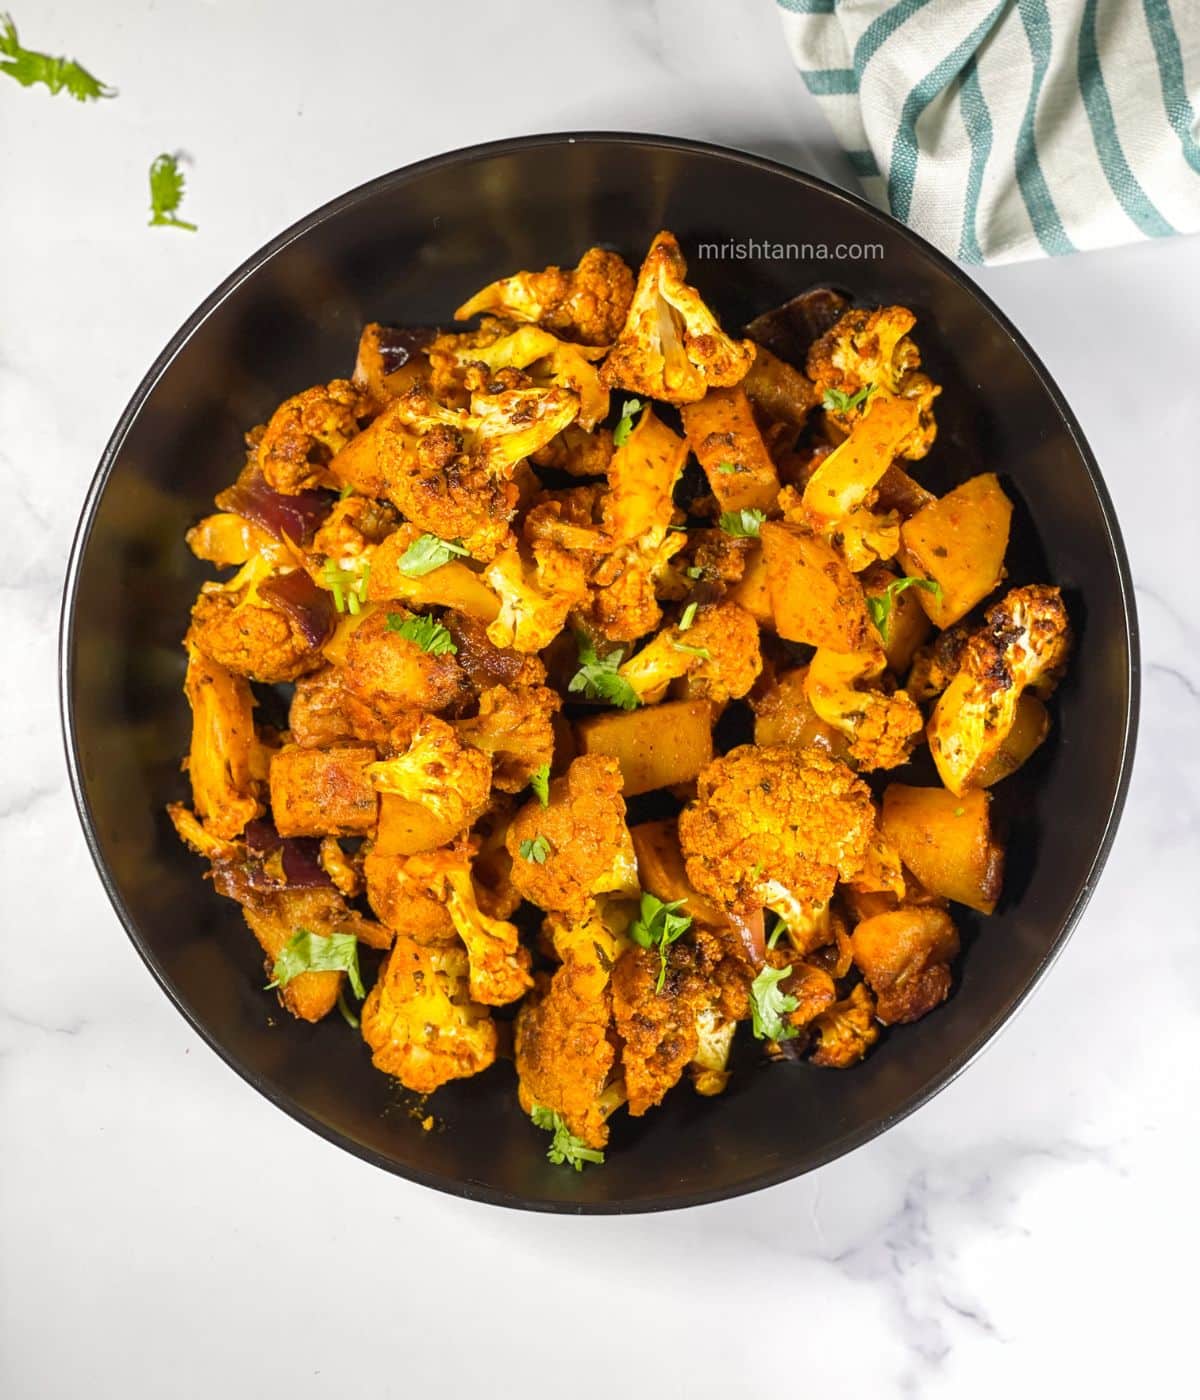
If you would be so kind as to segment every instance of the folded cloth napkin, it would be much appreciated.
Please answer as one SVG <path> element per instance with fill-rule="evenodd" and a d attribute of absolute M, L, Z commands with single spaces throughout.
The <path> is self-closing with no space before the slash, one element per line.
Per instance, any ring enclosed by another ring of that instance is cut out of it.
<path fill-rule="evenodd" d="M 1200 0 L 777 0 L 793 55 L 808 89 L 817 96 L 869 197 L 949 254 L 967 263 L 1002 263 L 1200 230 Z"/>

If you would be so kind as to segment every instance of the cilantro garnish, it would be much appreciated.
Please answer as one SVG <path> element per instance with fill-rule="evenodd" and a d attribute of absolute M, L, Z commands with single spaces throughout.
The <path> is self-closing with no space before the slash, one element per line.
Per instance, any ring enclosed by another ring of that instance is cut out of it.
<path fill-rule="evenodd" d="M 181 219 L 177 215 L 185 189 L 185 178 L 174 155 L 165 153 L 157 156 L 150 166 L 149 177 L 151 217 L 148 222 L 152 226 L 170 226 L 196 232 L 197 225 Z"/>
<path fill-rule="evenodd" d="M 669 948 L 692 924 L 692 917 L 676 913 L 687 901 L 681 900 L 665 903 L 652 894 L 644 891 L 641 896 L 639 915 L 629 927 L 629 936 L 640 946 L 647 949 L 658 948 L 660 956 L 660 970 L 655 992 L 661 993 L 665 982 Z"/>
<path fill-rule="evenodd" d="M 634 416 L 640 412 L 644 406 L 642 400 L 633 397 L 623 404 L 620 417 L 613 430 L 613 441 L 614 447 L 619 448 L 623 446 L 634 427 Z"/>
<path fill-rule="evenodd" d="M 686 631 L 690 629 L 694 622 L 698 606 L 697 602 L 693 601 L 686 606 L 680 617 L 678 628 L 681 631 Z"/>
<path fill-rule="evenodd" d="M 765 512 L 756 508 L 744 508 L 737 511 L 724 512 L 719 517 L 719 527 L 727 534 L 734 537 L 759 537 L 761 524 L 766 520 Z"/>
<path fill-rule="evenodd" d="M 116 96 L 116 90 L 103 83 L 75 61 L 27 49 L 20 44 L 16 27 L 11 15 L 0 15 L 0 70 L 26 88 L 41 83 L 54 95 L 64 90 L 77 101 L 87 102 Z"/>
<path fill-rule="evenodd" d="M 868 596 L 866 601 L 870 618 L 879 631 L 884 642 L 888 642 L 890 617 L 895 597 L 909 587 L 916 586 L 930 591 L 940 598 L 942 592 L 940 584 L 935 580 L 918 577 L 906 576 L 895 580 L 888 584 L 881 594 Z"/>
<path fill-rule="evenodd" d="M 706 661 L 711 660 L 711 654 L 709 650 L 702 646 L 696 646 L 677 640 L 672 640 L 673 649 L 679 652 L 690 654 Z"/>
<path fill-rule="evenodd" d="M 552 853 L 552 845 L 544 835 L 539 835 L 533 838 L 521 840 L 519 847 L 519 854 L 522 859 L 535 864 L 544 864 Z"/>
<path fill-rule="evenodd" d="M 753 1033 L 756 1038 L 778 1041 L 794 1037 L 798 1031 L 784 1019 L 799 1005 L 797 998 L 780 990 L 779 983 L 790 975 L 793 969 L 790 965 L 781 969 L 764 966 L 749 987 Z"/>
<path fill-rule="evenodd" d="M 361 1000 L 365 995 L 358 960 L 358 942 L 353 934 L 342 932 L 322 935 L 300 927 L 287 942 L 275 960 L 272 970 L 273 979 L 267 988 L 284 988 L 296 977 L 306 972 L 329 971 L 344 971 L 356 996 Z"/>
<path fill-rule="evenodd" d="M 835 388 L 826 389 L 823 396 L 822 405 L 826 410 L 842 413 L 847 413 L 858 407 L 863 406 L 874 391 L 874 385 L 863 385 L 855 394 L 851 395 Z"/>
<path fill-rule="evenodd" d="M 555 1165 L 566 1164 L 581 1172 L 584 1163 L 603 1164 L 605 1154 L 600 1150 L 588 1148 L 582 1140 L 570 1133 L 564 1121 L 557 1112 L 535 1105 L 532 1110 L 531 1119 L 535 1126 L 554 1135 L 546 1155 L 548 1160 Z"/>
<path fill-rule="evenodd" d="M 744 473 L 747 469 L 744 464 L 731 461 L 722 461 L 716 465 L 716 472 L 723 474 L 739 474 Z"/>
<path fill-rule="evenodd" d="M 430 655 L 457 654 L 457 649 L 447 628 L 430 616 L 419 614 L 406 617 L 396 613 L 388 613 L 386 624 L 387 629 L 414 643 Z"/>
<path fill-rule="evenodd" d="M 624 710 L 634 710 L 641 702 L 632 686 L 617 672 L 624 652 L 620 648 L 602 657 L 598 656 L 591 641 L 581 635 L 578 642 L 579 669 L 569 683 L 568 690 L 574 693 L 583 693 L 591 698 L 604 700 Z"/>
<path fill-rule="evenodd" d="M 468 555 L 469 551 L 458 541 L 449 541 L 432 534 L 426 533 L 416 540 L 399 560 L 398 567 L 400 573 L 408 577 L 421 577 L 440 567 L 454 558 Z"/>

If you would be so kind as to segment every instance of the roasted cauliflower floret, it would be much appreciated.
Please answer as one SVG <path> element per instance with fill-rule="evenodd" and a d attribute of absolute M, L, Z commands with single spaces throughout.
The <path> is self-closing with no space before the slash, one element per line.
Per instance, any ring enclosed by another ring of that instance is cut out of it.
<path fill-rule="evenodd" d="M 461 741 L 491 756 L 493 761 L 493 785 L 502 792 L 518 792 L 527 786 L 533 773 L 552 761 L 554 746 L 553 721 L 563 702 L 556 692 L 544 686 L 515 690 L 502 686 L 493 686 L 481 692 L 478 713 L 471 718 L 458 721 L 455 726 Z"/>
<path fill-rule="evenodd" d="M 816 1045 L 810 1057 L 812 1063 L 821 1067 L 848 1068 L 861 1061 L 880 1036 L 874 1017 L 874 1001 L 865 985 L 859 982 L 849 994 L 815 1017 L 810 1024 Z"/>
<path fill-rule="evenodd" d="M 370 849 L 362 862 L 367 896 L 371 907 L 382 923 L 396 932 L 423 944 L 453 942 L 456 936 L 455 929 L 444 903 L 431 893 L 427 882 L 409 872 L 409 862 L 420 862 L 421 856 L 389 856 Z"/>
<path fill-rule="evenodd" d="M 847 739 L 849 756 L 861 771 L 894 767 L 906 762 L 925 723 L 919 709 L 904 689 L 889 692 L 878 684 L 887 669 L 883 652 L 838 653 L 822 648 L 816 651 L 806 673 L 805 692 L 816 716 Z"/>
<path fill-rule="evenodd" d="M 600 476 L 605 474 L 614 451 L 612 431 L 601 427 L 592 432 L 586 432 L 577 424 L 570 424 L 547 444 L 532 454 L 530 459 L 536 466 L 559 470 L 578 477 Z"/>
<path fill-rule="evenodd" d="M 229 841 L 241 834 L 247 822 L 263 814 L 263 784 L 269 757 L 257 737 L 253 721 L 254 698 L 246 680 L 214 662 L 189 641 L 187 670 L 184 689 L 192 714 L 191 744 L 187 764 L 195 812 L 211 835 Z"/>
<path fill-rule="evenodd" d="M 1063 670 L 1071 643 L 1069 618 L 1058 587 L 1031 585 L 1014 589 L 986 613 L 984 626 L 968 638 L 956 674 L 938 701 L 928 726 L 929 746 L 943 784 L 957 796 L 978 783 L 1014 725 L 1019 697 L 1027 687 L 1048 694 Z"/>
<path fill-rule="evenodd" d="M 828 903 L 838 879 L 849 880 L 861 870 L 875 829 L 875 813 L 869 789 L 846 765 L 814 749 L 744 745 L 716 760 L 699 775 L 696 800 L 679 817 L 679 835 L 689 879 L 698 891 L 739 912 L 778 906 L 786 919 L 797 905 L 808 906 Z"/>
<path fill-rule="evenodd" d="M 685 282 L 686 264 L 674 235 L 664 231 L 657 234 L 643 263 L 625 323 L 601 369 L 601 377 L 607 384 L 675 404 L 699 401 L 709 388 L 736 384 L 748 373 L 756 351 L 751 341 L 735 341 L 725 334 L 698 293 Z"/>
<path fill-rule="evenodd" d="M 595 247 L 585 252 L 574 270 L 551 266 L 540 272 L 521 272 L 486 286 L 456 310 L 455 320 L 464 320 L 482 311 L 517 321 L 537 324 L 575 341 L 592 346 L 608 345 L 614 340 L 626 318 L 634 286 L 633 273 L 617 254 Z"/>
<path fill-rule="evenodd" d="M 924 906 L 900 908 L 879 914 L 859 922 L 852 937 L 854 961 L 876 996 L 875 1017 L 885 1025 L 913 1022 L 944 1002 L 951 986 L 950 964 L 958 955 L 960 947 L 956 926 L 944 909 Z"/>
<path fill-rule="evenodd" d="M 649 643 L 620 667 L 619 672 L 645 704 L 661 700 L 671 680 L 687 676 L 689 695 L 719 702 L 742 697 L 750 691 L 762 668 L 758 626 L 753 617 L 736 603 L 724 602 L 697 610 L 687 630 L 678 625 L 661 630 Z"/>
<path fill-rule="evenodd" d="M 472 1076 L 490 1067 L 496 1056 L 496 1029 L 486 1009 L 469 999 L 469 963 L 466 951 L 455 944 L 425 946 L 409 938 L 398 935 L 365 1002 L 361 1014 L 361 1030 L 376 1069 L 393 1076 L 415 1093 L 429 1093 L 450 1080 Z"/>
<path fill-rule="evenodd" d="M 519 999 L 534 981 L 529 974 L 530 952 L 520 944 L 517 928 L 506 920 L 491 917 L 480 909 L 470 866 L 475 849 L 471 842 L 460 842 L 449 848 L 409 857 L 405 869 L 406 878 L 419 882 L 444 905 L 451 923 L 467 950 L 470 965 L 469 988 L 471 997 L 482 1004 L 494 1006 L 504 1005 Z"/>
<path fill-rule="evenodd" d="M 621 955 L 612 973 L 612 995 L 615 1027 L 622 1043 L 621 1062 L 630 1115 L 636 1117 L 658 1105 L 691 1065 L 697 1090 L 707 1096 L 721 1092 L 727 1080 L 726 1063 L 738 1019 L 746 1015 L 744 977 L 735 973 L 729 960 L 710 961 L 705 947 L 678 942 L 671 947 L 661 988 L 659 951 L 633 946 Z M 740 985 L 731 999 L 728 983 L 732 974 Z"/>
<path fill-rule="evenodd" d="M 925 456 L 937 436 L 932 404 L 941 389 L 919 372 L 921 360 L 919 350 L 908 334 L 917 321 L 911 310 L 893 305 L 869 311 L 858 309 L 848 311 L 808 350 L 807 371 L 822 396 L 841 395 L 850 400 L 869 389 L 909 400 L 918 407 L 918 423 L 898 448 L 899 455 L 914 460 Z M 826 415 L 842 433 L 848 432 L 865 408 L 865 397 L 849 409 L 830 407 L 831 398 L 827 397 Z"/>
<path fill-rule="evenodd" d="M 578 560 L 551 545 L 535 546 L 532 562 L 512 545 L 498 555 L 485 572 L 485 579 L 500 598 L 500 614 L 487 630 L 487 636 L 495 646 L 525 653 L 537 652 L 549 644 L 564 627 L 568 613 L 586 597 L 586 580 L 583 568 Z"/>
<path fill-rule="evenodd" d="M 489 561 L 509 536 L 509 523 L 518 505 L 519 491 L 512 478 L 519 463 L 573 421 L 579 409 L 579 398 L 564 389 L 510 389 L 494 394 L 475 394 L 469 411 L 447 408 L 437 403 L 420 384 L 398 398 L 380 421 L 377 453 L 378 469 L 388 497 L 412 523 L 440 538 L 460 541 L 473 557 Z"/>
<path fill-rule="evenodd" d="M 397 755 L 370 764 L 366 771 L 378 792 L 397 796 L 421 806 L 449 829 L 462 831 L 470 826 L 488 806 L 491 782 L 491 762 L 487 755 L 462 743 L 452 725 L 432 714 L 420 720 L 406 749 Z"/>
<path fill-rule="evenodd" d="M 330 483 L 327 469 L 330 459 L 357 433 L 372 409 L 368 398 L 350 381 L 339 379 L 325 385 L 318 385 L 284 401 L 273 415 L 258 444 L 257 463 L 269 487 L 285 494 L 293 494 Z"/>
<path fill-rule="evenodd" d="M 191 637 L 199 648 L 231 672 L 269 685 L 293 680 L 323 665 L 322 645 L 332 633 L 335 615 L 329 599 L 301 569 L 287 574 L 270 574 L 257 555 L 228 584 L 204 585 L 193 607 Z"/>
<path fill-rule="evenodd" d="M 505 842 L 513 861 L 512 881 L 523 896 L 546 911 L 579 918 L 597 895 L 608 893 L 634 894 L 638 890 L 636 856 L 626 823 L 620 767 L 615 759 L 592 754 L 575 759 L 566 773 L 550 782 L 548 805 L 543 807 L 537 798 L 525 804 L 512 821 Z"/>
<path fill-rule="evenodd" d="M 345 689 L 371 709 L 383 721 L 390 724 L 415 711 L 441 711 L 467 696 L 466 681 L 452 651 L 430 653 L 397 630 L 398 625 L 411 616 L 404 608 L 376 610 L 354 629 L 348 644 L 342 678 Z"/>
<path fill-rule="evenodd" d="M 624 945 L 590 904 L 574 919 L 547 918 L 546 931 L 562 964 L 551 977 L 544 973 L 537 975 L 534 991 L 523 1001 L 515 1022 L 514 1055 L 519 1081 L 519 1100 L 526 1114 L 539 1106 L 560 1114 L 570 1132 L 592 1148 L 604 1148 L 608 1137 L 607 1118 L 623 1095 L 613 1078 L 616 1061 L 612 1020 L 610 973 Z"/>

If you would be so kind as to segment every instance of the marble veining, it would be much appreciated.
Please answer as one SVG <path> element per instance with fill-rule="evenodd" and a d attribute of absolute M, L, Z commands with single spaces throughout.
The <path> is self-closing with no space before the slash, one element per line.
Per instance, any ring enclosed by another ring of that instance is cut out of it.
<path fill-rule="evenodd" d="M 1139 755 L 1126 814 L 1107 871 L 1077 932 L 1042 988 L 986 1055 L 937 1099 L 882 1139 L 812 1176 L 755 1196 L 684 1214 L 604 1220 L 554 1219 L 489 1210 L 422 1191 L 345 1156 L 282 1116 L 226 1070 L 167 1004 L 124 937 L 90 864 L 68 794 L 55 703 L 57 606 L 72 528 L 105 439 L 146 366 L 194 305 L 247 254 L 308 209 L 383 170 L 441 150 L 505 134 L 576 127 L 658 130 L 741 145 L 848 183 L 850 173 L 788 62 L 770 0 L 540 0 L 517 9 L 466 0 L 453 8 L 339 4 L 213 0 L 65 2 L 14 9 L 28 41 L 76 54 L 122 93 L 96 109 L 0 84 L 0 466 L 7 510 L 0 592 L 0 870 L 6 941 L 0 1008 L 0 1391 L 13 1400 L 71 1400 L 84 1393 L 146 1397 L 539 1394 L 731 1397 L 802 1388 L 827 1399 L 1145 1393 L 1192 1374 L 1193 1291 L 1184 1272 L 1200 1245 L 1194 1191 L 1200 1081 L 1200 942 L 1194 885 L 1200 835 L 1200 675 L 1194 558 L 1197 521 L 1194 289 L 1200 280 L 1200 240 L 1178 240 L 982 273 L 980 280 L 1034 343 L 1071 400 L 1106 474 L 1129 544 L 1143 625 L 1144 695 Z M 196 235 L 145 227 L 145 168 L 160 149 L 186 150 Z"/>

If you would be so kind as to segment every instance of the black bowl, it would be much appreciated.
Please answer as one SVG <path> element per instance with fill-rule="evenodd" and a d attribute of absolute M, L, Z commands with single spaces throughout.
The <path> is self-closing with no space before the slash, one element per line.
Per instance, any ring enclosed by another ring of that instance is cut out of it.
<path fill-rule="evenodd" d="M 115 429 L 87 499 L 69 567 L 63 610 L 61 679 L 69 768 L 87 839 L 111 901 L 148 967 L 193 1027 L 240 1074 L 282 1109 L 340 1146 L 405 1177 L 470 1198 L 533 1209 L 579 1212 L 655 1211 L 725 1198 L 794 1177 L 855 1148 L 910 1113 L 958 1074 L 1021 1003 L 1058 953 L 1097 881 L 1123 804 L 1133 749 L 1137 696 L 1136 624 L 1128 566 L 1108 495 L 1079 427 L 1048 374 L 1006 319 L 956 267 L 904 228 L 841 190 L 761 158 L 667 138 L 583 133 L 511 140 L 442 156 L 380 178 L 315 212 L 251 258 L 195 312 L 153 365 Z M 619 1115 L 606 1165 L 578 1174 L 545 1162 L 545 1139 L 520 1112 L 510 1065 L 437 1093 L 438 1130 L 429 1133 L 338 1017 L 313 1028 L 282 1017 L 262 989 L 262 959 L 235 906 L 214 895 L 164 818 L 163 805 L 186 794 L 178 763 L 188 735 L 180 640 L 203 569 L 184 547 L 183 534 L 238 469 L 242 434 L 292 391 L 347 372 L 362 322 L 437 323 L 478 286 L 514 269 L 569 261 L 592 242 L 614 246 L 635 262 L 661 227 L 679 234 L 694 280 L 731 327 L 814 283 L 847 287 L 864 303 L 902 302 L 918 314 L 918 339 L 944 389 L 939 445 L 920 474 L 937 487 L 981 469 L 998 470 L 1016 501 L 1014 577 L 1040 575 L 1064 587 L 1080 634 L 1072 672 L 1055 703 L 1055 736 L 1009 804 L 1019 806 L 1005 903 L 989 921 L 966 920 L 967 948 L 951 1001 L 918 1024 L 888 1035 L 861 1067 L 840 1074 L 800 1064 L 745 1065 L 723 1098 L 705 1101 L 684 1088 L 638 1123 Z M 828 244 L 822 256 L 696 256 L 699 243 Z M 853 244 L 879 244 L 883 256 L 855 258 Z"/>

